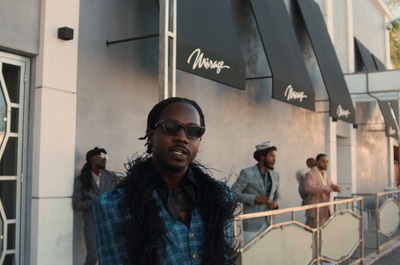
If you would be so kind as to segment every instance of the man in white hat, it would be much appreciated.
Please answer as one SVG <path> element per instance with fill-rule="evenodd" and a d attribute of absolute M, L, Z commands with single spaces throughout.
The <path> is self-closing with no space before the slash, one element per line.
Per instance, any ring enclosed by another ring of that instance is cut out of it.
<path fill-rule="evenodd" d="M 243 203 L 243 214 L 259 212 L 277 209 L 280 198 L 279 179 L 279 174 L 274 169 L 277 153 L 277 148 L 272 145 L 270 141 L 265 142 L 257 145 L 253 157 L 257 160 L 258 164 L 248 168 L 241 170 L 239 177 L 232 187 L 232 191 L 234 200 Z M 245 243 L 252 239 L 267 227 L 269 223 L 267 217 L 260 217 L 251 219 L 243 220 L 244 239 Z"/>

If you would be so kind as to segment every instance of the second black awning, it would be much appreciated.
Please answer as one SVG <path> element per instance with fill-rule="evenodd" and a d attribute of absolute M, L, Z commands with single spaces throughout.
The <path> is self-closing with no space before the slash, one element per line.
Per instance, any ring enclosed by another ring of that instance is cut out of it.
<path fill-rule="evenodd" d="M 385 131 L 387 136 L 392 137 L 398 139 L 399 135 L 397 122 L 395 120 L 395 115 L 393 111 L 392 106 L 390 101 L 382 100 L 378 100 L 379 106 L 380 108 L 385 121 Z"/>
<path fill-rule="evenodd" d="M 376 69 L 379 71 L 385 71 L 387 70 L 384 64 L 373 54 L 372 55 L 372 56 L 376 66 Z"/>
<path fill-rule="evenodd" d="M 261 37 L 271 70 L 273 78 L 273 98 L 283 101 L 287 103 L 311 110 L 315 110 L 315 98 L 313 86 L 306 68 L 298 42 L 287 10 L 284 1 L 270 0 L 251 0 L 253 10 Z"/>
<path fill-rule="evenodd" d="M 225 0 L 178 0 L 177 5 L 177 68 L 239 89 L 245 89 L 246 68 L 236 31 L 234 26 L 229 7 Z"/>
<path fill-rule="evenodd" d="M 377 99 L 377 101 L 381 110 L 383 117 L 385 121 L 385 132 L 388 137 L 393 137 L 398 139 L 399 135 L 399 129 L 396 114 L 398 117 L 399 107 L 398 102 L 396 101 L 381 100 Z M 364 46 L 358 39 L 354 38 L 355 40 L 355 45 L 356 51 L 359 54 L 361 63 L 368 73 L 369 72 L 381 71 L 385 71 L 386 69 L 385 65 Z"/>
<path fill-rule="evenodd" d="M 371 55 L 370 51 L 356 38 L 354 38 L 354 41 L 356 49 L 357 50 L 360 57 L 365 71 L 371 72 L 372 71 L 376 71 L 377 69 L 376 65 L 372 56 Z"/>
<path fill-rule="evenodd" d="M 335 118 L 351 123 L 355 124 L 355 111 L 343 73 L 333 45 L 328 32 L 325 22 L 318 4 L 311 0 L 297 0 L 304 21 L 312 44 L 327 91 L 330 101 L 330 115 Z"/>

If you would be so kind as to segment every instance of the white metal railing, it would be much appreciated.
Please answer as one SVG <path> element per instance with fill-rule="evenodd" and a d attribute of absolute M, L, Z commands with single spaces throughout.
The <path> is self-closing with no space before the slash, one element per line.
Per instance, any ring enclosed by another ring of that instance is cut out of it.
<path fill-rule="evenodd" d="M 242 265 L 275 264 L 319 264 L 323 261 L 337 264 L 343 262 L 362 262 L 364 258 L 363 215 L 363 201 L 362 197 L 357 197 L 336 201 L 284 209 L 254 213 L 237 216 L 234 221 L 234 232 L 237 243 L 241 243 L 242 247 L 239 249 L 240 255 L 240 261 Z M 248 242 L 243 243 L 242 237 L 241 220 L 254 218 L 267 218 L 269 221 L 269 226 Z M 316 218 L 317 224 L 315 229 L 298 220 L 304 217 L 304 212 L 309 209 L 314 209 L 316 212 Z M 319 224 L 319 207 L 334 207 L 334 212 L 324 224 Z M 359 248 L 358 257 L 354 256 L 355 250 Z"/>
<path fill-rule="evenodd" d="M 399 231 L 400 219 L 400 208 L 399 204 L 400 190 L 394 190 L 396 191 L 391 191 L 376 193 L 356 193 L 351 196 L 364 197 L 364 221 L 365 231 L 374 235 L 376 244 L 371 246 L 366 246 L 366 248 L 370 248 L 376 250 L 377 253 L 380 253 L 381 249 L 392 242 L 395 238 L 399 236 L 400 230 Z M 387 242 L 382 243 L 382 239 Z"/>

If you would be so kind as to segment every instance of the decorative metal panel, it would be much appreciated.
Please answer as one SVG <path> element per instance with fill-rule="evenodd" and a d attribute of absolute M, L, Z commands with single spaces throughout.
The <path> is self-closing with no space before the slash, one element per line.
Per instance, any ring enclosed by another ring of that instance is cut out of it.
<path fill-rule="evenodd" d="M 0 203 L 0 257 L 3 256 L 3 252 L 5 252 L 5 243 L 4 243 L 6 238 L 5 237 L 6 233 L 5 232 L 7 231 L 5 227 L 5 213 L 2 206 L 1 201 Z"/>
<path fill-rule="evenodd" d="M 334 215 L 332 219 L 329 220 L 325 227 L 322 228 L 321 233 L 321 253 L 323 257 L 327 257 L 334 260 L 338 261 L 350 256 L 358 245 L 361 239 L 360 228 L 360 219 L 356 216 L 349 212 L 339 212 Z"/>
<path fill-rule="evenodd" d="M 290 264 L 309 264 L 313 259 L 313 250 L 312 246 L 314 237 L 312 232 L 308 230 L 304 227 L 296 224 L 289 224 L 289 225 L 277 227 L 271 230 L 267 233 L 258 241 L 244 252 L 242 256 L 242 264 L 249 265 L 257 265 L 261 264 L 265 265 Z"/>
<path fill-rule="evenodd" d="M 381 232 L 387 236 L 389 236 L 394 233 L 397 229 L 399 225 L 400 221 L 399 213 L 400 213 L 399 205 L 393 199 L 389 199 L 391 200 L 388 200 L 381 206 L 380 211 L 379 218 L 380 216 L 380 228 Z"/>
<path fill-rule="evenodd" d="M 7 107 L 6 100 L 2 91 L 2 86 L 0 81 L 0 147 L 3 142 L 5 137 L 7 125 L 6 123 L 7 121 Z"/>
<path fill-rule="evenodd" d="M 22 136 L 24 100 L 24 83 L 26 64 L 27 61 L 21 57 L 11 56 L 0 52 L 0 265 L 19 264 L 20 257 L 25 253 L 20 252 L 21 242 L 21 225 L 21 200 L 24 196 L 21 191 L 22 187 Z"/>

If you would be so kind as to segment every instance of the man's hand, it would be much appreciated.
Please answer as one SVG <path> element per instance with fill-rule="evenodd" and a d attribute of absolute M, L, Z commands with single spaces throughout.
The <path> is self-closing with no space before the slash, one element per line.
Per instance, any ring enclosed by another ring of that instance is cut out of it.
<path fill-rule="evenodd" d="M 256 196 L 255 201 L 256 203 L 261 204 L 268 204 L 268 209 L 273 210 L 273 209 L 277 209 L 278 207 L 278 203 L 274 201 L 270 201 L 268 197 L 262 196 Z"/>
<path fill-rule="evenodd" d="M 338 192 L 340 193 L 341 191 L 341 187 L 337 185 L 334 185 L 333 187 L 333 191 Z"/>
<path fill-rule="evenodd" d="M 264 196 L 256 196 L 254 201 L 259 204 L 266 204 L 269 200 L 269 198 Z"/>
<path fill-rule="evenodd" d="M 268 209 L 273 210 L 273 209 L 277 209 L 278 207 L 278 203 L 274 201 L 270 201 L 268 200 L 267 204 L 268 202 Z"/>
<path fill-rule="evenodd" d="M 332 192 L 331 191 L 331 187 L 329 186 L 322 186 L 322 188 L 323 192 L 328 193 Z"/>

